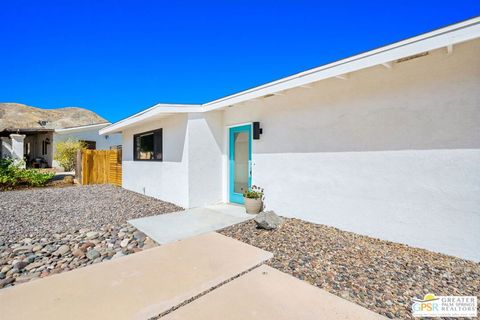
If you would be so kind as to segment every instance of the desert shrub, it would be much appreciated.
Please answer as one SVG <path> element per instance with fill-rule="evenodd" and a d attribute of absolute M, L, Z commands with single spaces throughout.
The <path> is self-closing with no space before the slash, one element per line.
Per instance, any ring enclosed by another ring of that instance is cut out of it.
<path fill-rule="evenodd" d="M 17 185 L 19 181 L 17 172 L 20 170 L 19 166 L 14 164 L 14 160 L 10 159 L 0 159 L 0 186 L 3 187 L 13 187 Z"/>
<path fill-rule="evenodd" d="M 25 169 L 21 167 L 19 163 L 15 163 L 15 161 L 11 159 L 0 159 L 0 189 L 10 189 L 14 188 L 18 186 L 26 186 L 37 187 L 46 185 L 53 177 L 55 173 L 49 172 L 45 172 L 41 170 L 33 169 Z"/>
<path fill-rule="evenodd" d="M 55 145 L 55 150 L 54 159 L 62 166 L 65 171 L 73 171 L 75 168 L 77 151 L 85 148 L 85 143 L 80 141 L 72 140 L 68 140 L 64 141 L 58 142 Z"/>

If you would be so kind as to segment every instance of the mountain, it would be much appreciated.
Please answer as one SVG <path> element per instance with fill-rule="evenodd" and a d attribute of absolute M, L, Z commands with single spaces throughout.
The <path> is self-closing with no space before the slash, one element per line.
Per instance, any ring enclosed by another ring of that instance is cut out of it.
<path fill-rule="evenodd" d="M 102 123 L 109 122 L 90 110 L 76 107 L 69 107 L 54 109 L 43 109 L 16 103 L 0 103 L 0 131 L 7 129 L 14 129 L 18 128 L 22 129 L 31 128 L 50 128 L 48 129 L 64 128 Z M 43 127 L 40 123 L 42 121 L 47 121 Z"/>

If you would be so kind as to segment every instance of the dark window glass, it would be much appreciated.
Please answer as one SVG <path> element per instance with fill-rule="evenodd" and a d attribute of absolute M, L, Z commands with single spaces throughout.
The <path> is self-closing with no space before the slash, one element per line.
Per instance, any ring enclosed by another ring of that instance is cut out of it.
<path fill-rule="evenodd" d="M 144 161 L 148 160 L 155 161 L 162 161 L 163 157 L 162 142 L 162 129 L 157 130 L 134 135 L 134 160 L 140 160 Z"/>
<path fill-rule="evenodd" d="M 80 141 L 84 143 L 86 149 L 93 150 L 97 149 L 96 148 L 96 141 L 80 140 Z"/>

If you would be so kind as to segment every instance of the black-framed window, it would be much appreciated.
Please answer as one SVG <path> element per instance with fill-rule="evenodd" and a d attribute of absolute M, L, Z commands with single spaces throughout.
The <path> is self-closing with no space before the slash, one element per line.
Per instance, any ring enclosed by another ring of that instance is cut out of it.
<path fill-rule="evenodd" d="M 162 137 L 163 139 L 162 129 L 155 130 L 137 134 L 134 135 L 134 160 L 139 161 L 163 161 L 163 148 Z"/>
<path fill-rule="evenodd" d="M 79 141 L 82 142 L 83 142 L 85 146 L 86 149 L 91 150 L 96 150 L 96 141 L 82 140 Z"/>

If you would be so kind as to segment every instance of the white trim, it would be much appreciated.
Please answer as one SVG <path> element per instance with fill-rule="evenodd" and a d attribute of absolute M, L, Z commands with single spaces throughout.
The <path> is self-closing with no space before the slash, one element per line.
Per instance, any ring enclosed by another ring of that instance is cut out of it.
<path fill-rule="evenodd" d="M 100 134 L 119 132 L 126 127 L 135 124 L 148 118 L 154 119 L 168 116 L 175 113 L 182 113 L 207 112 L 239 104 L 251 100 L 258 99 L 264 96 L 277 94 L 281 91 L 299 87 L 307 87 L 315 82 L 334 77 L 345 79 L 349 73 L 379 65 L 387 67 L 394 61 L 406 57 L 429 51 L 447 47 L 453 49 L 453 45 L 480 37 L 480 16 L 471 19 L 389 45 L 302 72 L 247 90 L 234 94 L 200 105 L 159 104 L 100 130 Z"/>
<path fill-rule="evenodd" d="M 64 128 L 60 128 L 54 129 L 54 132 L 60 134 L 75 132 L 81 131 L 94 129 L 97 128 L 102 128 L 111 125 L 111 123 L 110 122 L 106 122 L 104 123 L 96 124 L 79 126 Z"/>
<path fill-rule="evenodd" d="M 191 104 L 187 105 L 181 104 L 157 104 L 147 109 L 115 123 L 99 131 L 100 135 L 118 132 L 125 128 L 139 123 L 147 119 L 162 118 L 169 115 L 179 113 L 193 113 L 202 112 L 201 105 L 197 105 Z"/>
<path fill-rule="evenodd" d="M 240 123 L 238 124 L 228 125 L 224 126 L 229 129 L 230 128 L 239 127 L 237 126 L 251 125 L 253 128 L 253 121 L 249 121 L 251 122 Z"/>

